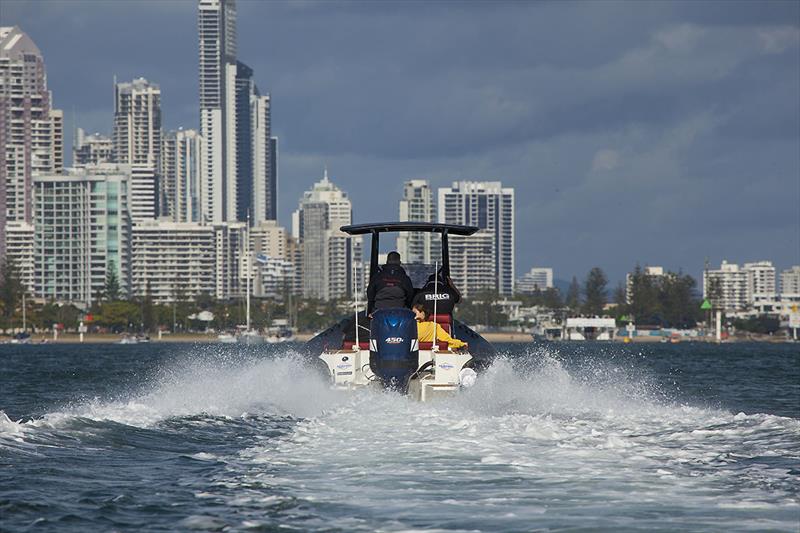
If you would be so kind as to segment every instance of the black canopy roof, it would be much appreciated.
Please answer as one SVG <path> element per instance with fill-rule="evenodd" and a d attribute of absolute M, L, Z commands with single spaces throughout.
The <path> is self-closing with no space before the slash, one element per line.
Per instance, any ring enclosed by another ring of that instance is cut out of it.
<path fill-rule="evenodd" d="M 357 224 L 344 226 L 340 227 L 340 230 L 351 235 L 355 235 L 386 232 L 422 232 L 447 233 L 453 235 L 459 235 L 468 236 L 473 234 L 479 230 L 479 227 L 451 224 L 432 223 L 420 222 L 387 222 L 385 223 Z"/>

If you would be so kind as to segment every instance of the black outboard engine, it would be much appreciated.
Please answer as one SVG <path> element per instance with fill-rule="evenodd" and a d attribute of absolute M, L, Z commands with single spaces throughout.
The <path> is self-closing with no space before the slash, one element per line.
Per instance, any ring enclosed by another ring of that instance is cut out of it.
<path fill-rule="evenodd" d="M 417 370 L 419 352 L 417 338 L 417 326 L 414 312 L 404 308 L 389 308 L 375 311 L 372 319 L 370 333 L 370 367 L 372 371 L 381 381 L 385 387 L 405 391 L 410 375 Z"/>

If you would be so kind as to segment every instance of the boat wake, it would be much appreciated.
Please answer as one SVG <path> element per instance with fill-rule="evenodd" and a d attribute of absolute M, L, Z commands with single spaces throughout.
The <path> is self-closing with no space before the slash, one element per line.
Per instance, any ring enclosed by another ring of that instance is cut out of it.
<path fill-rule="evenodd" d="M 96 399 L 67 406 L 33 420 L 13 421 L 0 410 L 0 454 L 47 454 L 51 448 L 112 449 L 121 442 L 130 447 L 169 448 L 198 467 L 205 477 L 192 496 L 230 509 L 247 524 L 267 527 L 274 520 L 306 530 L 339 528 L 348 530 L 413 529 L 416 524 L 436 524 L 448 530 L 529 529 L 532 519 L 541 527 L 579 527 L 589 519 L 598 528 L 625 527 L 623 508 L 637 514 L 641 526 L 689 529 L 705 524 L 724 529 L 769 516 L 769 526 L 779 529 L 795 523 L 800 504 L 800 420 L 766 414 L 747 414 L 680 402 L 680 392 L 656 381 L 635 364 L 591 359 L 567 362 L 548 350 L 499 358 L 471 388 L 454 397 L 421 404 L 394 393 L 363 389 L 352 393 L 335 391 L 294 352 L 272 358 L 244 360 L 195 354 L 163 367 L 155 377 L 116 398 Z M 680 510 L 673 519 L 664 516 L 664 509 Z"/>

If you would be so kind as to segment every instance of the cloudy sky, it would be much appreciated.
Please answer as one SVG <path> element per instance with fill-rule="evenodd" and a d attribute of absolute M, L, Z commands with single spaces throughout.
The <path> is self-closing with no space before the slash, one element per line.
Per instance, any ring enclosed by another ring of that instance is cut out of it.
<path fill-rule="evenodd" d="M 355 222 L 396 219 L 403 180 L 425 177 L 438 187 L 460 179 L 498 180 L 516 189 L 517 274 L 533 266 L 553 266 L 557 278 L 582 277 L 593 265 L 603 267 L 616 282 L 638 262 L 699 274 L 706 258 L 713 264 L 771 259 L 781 268 L 800 263 L 800 1 L 626 2 L 335 2 L 238 0 L 239 59 L 253 67 L 260 90 L 272 93 L 274 132 L 281 138 L 279 207 L 281 222 L 287 226 L 300 195 L 329 168 L 331 179 L 351 195 Z M 0 15 L 2 25 L 20 25 L 42 49 L 56 106 L 87 130 L 110 133 L 113 109 L 112 77 L 125 81 L 141 75 L 161 85 L 164 128 L 198 127 L 196 9 L 193 0 L 2 1 Z"/>

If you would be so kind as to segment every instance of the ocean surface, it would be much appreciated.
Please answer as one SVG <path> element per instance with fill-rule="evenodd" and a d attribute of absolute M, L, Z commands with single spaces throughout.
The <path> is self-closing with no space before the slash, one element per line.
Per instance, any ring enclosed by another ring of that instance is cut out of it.
<path fill-rule="evenodd" d="M 533 531 L 537 530 L 796 531 L 800 530 L 800 344 L 665 345 L 565 344 L 498 345 L 503 355 L 472 387 L 456 397 L 421 405 L 391 392 L 332 392 L 299 358 L 291 346 L 240 347 L 233 345 L 80 345 L 0 346 L 0 531 Z"/>

